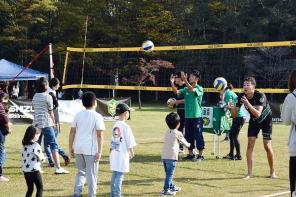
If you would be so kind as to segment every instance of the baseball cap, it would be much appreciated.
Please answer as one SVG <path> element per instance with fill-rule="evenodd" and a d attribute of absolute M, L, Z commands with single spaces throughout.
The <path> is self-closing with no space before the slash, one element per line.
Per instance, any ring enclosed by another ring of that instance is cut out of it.
<path fill-rule="evenodd" d="M 198 78 L 201 78 L 200 72 L 198 71 L 199 70 L 193 69 L 191 73 L 192 74 Z"/>
<path fill-rule="evenodd" d="M 127 111 L 130 111 L 129 106 L 127 104 L 123 103 L 119 103 L 116 107 L 116 115 L 119 115 Z"/>

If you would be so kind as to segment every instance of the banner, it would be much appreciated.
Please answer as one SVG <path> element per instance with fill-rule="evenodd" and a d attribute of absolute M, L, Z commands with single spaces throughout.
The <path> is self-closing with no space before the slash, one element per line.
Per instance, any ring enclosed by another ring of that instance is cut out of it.
<path fill-rule="evenodd" d="M 128 105 L 129 106 L 131 106 L 131 98 L 129 97 L 127 98 L 111 98 L 101 99 L 103 98 L 97 99 L 97 107 L 96 111 L 101 114 L 104 118 L 105 121 L 117 119 L 117 118 L 115 115 L 116 108 L 117 104 L 122 103 L 124 103 Z"/>
<path fill-rule="evenodd" d="M 28 124 L 32 124 L 33 118 L 33 114 L 34 112 L 31 100 L 16 100 L 12 99 L 10 100 L 9 101 L 9 118 L 11 123 L 15 124 L 20 123 L 24 124 L 24 123 Z"/>
<path fill-rule="evenodd" d="M 15 124 L 19 123 L 24 124 L 31 124 L 33 119 L 33 114 L 34 112 L 31 100 L 20 100 L 11 99 L 9 102 L 9 118 L 11 123 Z M 75 100 L 59 100 L 59 108 L 60 122 L 72 123 L 75 114 L 85 109 L 82 104 L 80 98 Z M 131 98 L 127 98 L 103 99 L 99 98 L 101 99 L 97 99 L 97 107 L 96 111 L 102 115 L 105 121 L 117 119 L 114 117 L 116 105 L 121 102 L 126 104 L 131 105 Z M 212 107 L 202 107 L 203 112 L 204 126 L 205 129 L 209 128 L 213 128 L 213 121 L 214 113 Z M 280 111 L 281 104 L 279 103 L 269 102 L 272 110 L 272 118 L 273 122 L 281 122 Z M 250 116 L 249 114 L 245 109 L 246 115 L 246 120 L 248 123 Z"/>
<path fill-rule="evenodd" d="M 203 123 L 203 128 L 208 129 L 212 129 L 213 127 L 213 107 L 202 107 L 202 111 Z"/>
<path fill-rule="evenodd" d="M 32 104 L 32 100 L 24 100 L 10 99 L 9 102 L 9 118 L 11 123 L 16 124 L 32 124 L 33 120 L 33 116 L 34 110 Z M 79 98 L 75 100 L 59 100 L 59 116 L 60 122 L 68 123 L 72 123 L 74 118 L 77 113 L 85 109 L 82 104 L 82 102 Z M 102 115 L 105 121 L 115 120 L 117 118 L 115 115 L 116 105 L 119 103 L 125 103 L 130 106 L 131 102 L 131 98 L 121 98 L 109 99 L 97 99 L 97 106 L 96 111 Z"/>

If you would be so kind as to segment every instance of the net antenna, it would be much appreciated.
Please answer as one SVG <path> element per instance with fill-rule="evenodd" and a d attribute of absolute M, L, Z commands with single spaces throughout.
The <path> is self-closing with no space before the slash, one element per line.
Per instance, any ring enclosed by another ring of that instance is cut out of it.
<path fill-rule="evenodd" d="M 82 88 L 82 87 L 84 80 L 84 73 L 85 63 L 86 49 L 85 51 L 86 47 L 87 32 L 88 22 L 88 15 L 86 16 L 85 25 L 84 41 L 83 51 L 82 66 L 81 74 L 81 78 L 80 89 L 78 93 L 78 95 L 81 99 L 83 93 Z"/>

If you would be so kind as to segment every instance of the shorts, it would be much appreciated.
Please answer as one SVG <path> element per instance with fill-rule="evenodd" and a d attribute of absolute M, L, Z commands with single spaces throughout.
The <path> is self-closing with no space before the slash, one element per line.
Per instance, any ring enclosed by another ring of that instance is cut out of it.
<path fill-rule="evenodd" d="M 250 119 L 249 123 L 248 132 L 248 137 L 255 137 L 257 138 L 260 131 L 261 129 L 262 131 L 263 139 L 266 140 L 271 140 L 272 132 L 272 116 L 270 115 L 268 115 L 263 121 L 259 123 L 251 119 Z"/>

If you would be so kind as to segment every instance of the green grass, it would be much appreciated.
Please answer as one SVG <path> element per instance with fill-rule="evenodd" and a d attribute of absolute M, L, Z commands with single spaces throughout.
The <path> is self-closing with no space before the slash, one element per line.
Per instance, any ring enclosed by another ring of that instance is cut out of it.
<path fill-rule="evenodd" d="M 242 161 L 228 161 L 216 158 L 211 154 L 213 151 L 212 134 L 204 134 L 206 142 L 205 156 L 206 160 L 200 163 L 179 161 L 176 170 L 174 178 L 176 184 L 182 188 L 181 192 L 176 195 L 181 196 L 195 197 L 200 196 L 231 196 L 235 197 L 244 196 L 261 196 L 290 190 L 289 189 L 288 172 L 288 164 L 287 141 L 289 128 L 281 125 L 274 125 L 273 140 L 272 142 L 275 154 L 275 166 L 279 179 L 273 180 L 266 178 L 269 174 L 269 171 L 265 152 L 263 146 L 261 133 L 257 141 L 254 152 L 254 178 L 249 180 L 244 180 L 240 179 L 246 174 L 246 161 L 244 156 Z M 168 111 L 164 106 L 151 106 L 145 108 L 141 111 L 137 110 L 132 113 L 131 120 L 127 122 L 132 128 L 137 142 L 136 155 L 131 164 L 131 169 L 130 173 L 126 174 L 123 186 L 123 193 L 127 196 L 158 196 L 163 186 L 164 172 L 160 157 L 163 136 L 166 129 L 164 118 Z M 27 125 L 13 125 L 13 134 L 7 136 L 6 142 L 7 160 L 4 170 L 4 174 L 10 178 L 10 182 L 4 183 L 0 183 L 0 196 L 24 196 L 26 189 L 25 181 L 20 167 L 21 153 L 21 141 L 25 129 Z M 53 175 L 53 169 L 48 168 L 45 163 L 43 169 L 44 196 L 72 196 L 73 186 L 76 172 L 74 160 L 72 160 L 70 165 L 66 167 L 71 173 L 68 175 Z M 103 160 L 100 162 L 99 175 L 98 196 L 109 196 L 111 171 L 109 169 L 108 154 L 110 134 L 110 129 L 114 123 L 112 122 L 106 122 L 107 129 L 105 135 Z M 59 145 L 67 151 L 68 141 L 69 125 L 62 125 L 62 132 L 59 137 Z M 247 125 L 245 125 L 240 136 L 242 152 L 245 156 L 246 144 L 247 140 L 246 133 Z M 229 142 L 222 142 L 220 152 L 222 156 L 228 153 Z M 87 195 L 87 186 L 82 194 Z"/>

